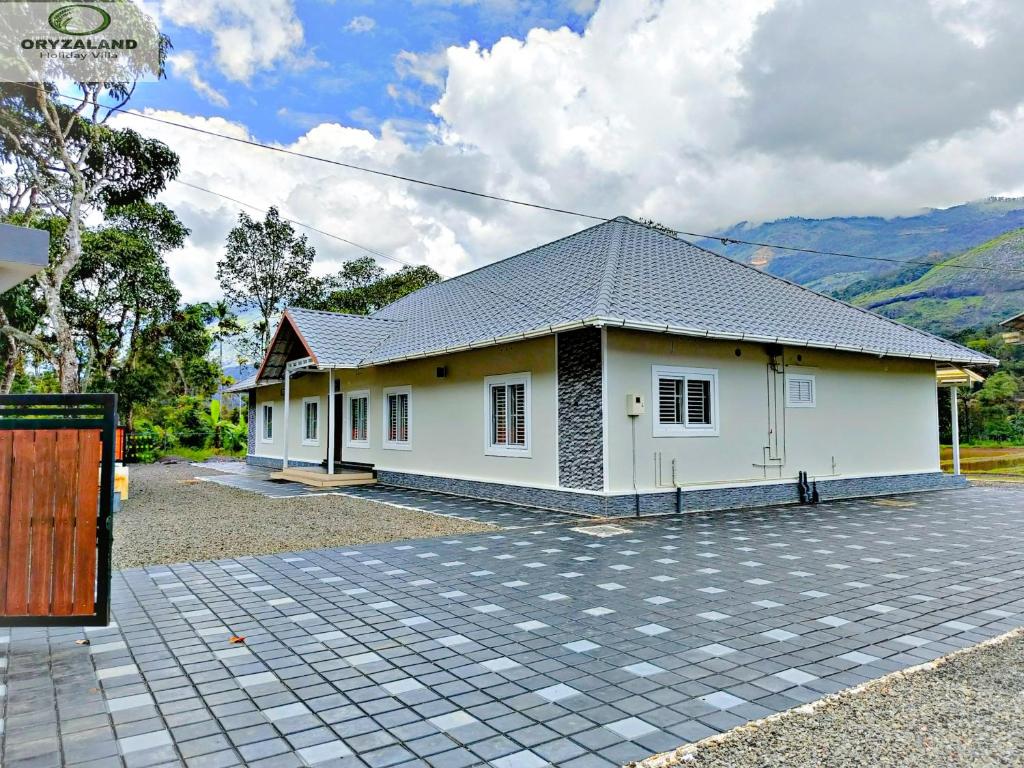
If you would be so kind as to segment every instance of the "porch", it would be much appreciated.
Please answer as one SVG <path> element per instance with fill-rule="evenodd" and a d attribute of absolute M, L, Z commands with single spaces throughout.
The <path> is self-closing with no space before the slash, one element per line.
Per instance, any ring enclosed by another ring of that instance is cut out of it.
<path fill-rule="evenodd" d="M 336 465 L 331 473 L 324 467 L 289 467 L 270 474 L 270 480 L 297 482 L 316 488 L 330 488 L 360 485 L 371 485 L 377 482 L 372 471 L 358 470 Z"/>

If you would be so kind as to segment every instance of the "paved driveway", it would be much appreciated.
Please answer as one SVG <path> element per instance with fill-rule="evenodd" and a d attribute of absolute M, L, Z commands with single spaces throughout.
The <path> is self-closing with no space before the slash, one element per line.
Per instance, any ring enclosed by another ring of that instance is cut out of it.
<path fill-rule="evenodd" d="M 91 646 L 75 646 L 80 630 L 14 630 L 8 643 L 4 766 L 68 764 L 186 765 L 495 766 L 502 768 L 613 766 L 702 737 L 980 641 L 1019 624 L 1024 600 L 1024 492 L 999 488 L 978 488 L 873 501 L 836 502 L 820 506 L 698 515 L 625 523 L 626 532 L 605 539 L 572 529 L 583 521 L 468 536 L 127 571 L 115 577 L 116 627 L 89 632 Z M 246 646 L 228 644 L 230 630 L 246 636 Z"/>

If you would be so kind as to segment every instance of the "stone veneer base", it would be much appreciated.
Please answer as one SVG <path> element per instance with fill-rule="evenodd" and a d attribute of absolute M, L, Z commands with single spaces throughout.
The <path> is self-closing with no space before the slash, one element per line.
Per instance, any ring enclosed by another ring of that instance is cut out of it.
<path fill-rule="evenodd" d="M 381 484 L 439 492 L 459 496 L 502 502 L 558 511 L 600 516 L 633 516 L 636 512 L 636 498 L 632 495 L 610 496 L 580 493 L 568 490 L 542 489 L 479 481 L 463 480 L 389 471 L 377 471 L 377 478 Z M 937 472 L 931 473 L 821 480 L 817 484 L 821 501 L 902 493 L 968 487 L 966 478 Z M 716 487 L 709 489 L 683 489 L 680 493 L 680 510 L 686 512 L 731 509 L 799 503 L 799 496 L 796 483 Z M 641 515 L 676 513 L 676 494 L 670 490 L 662 493 L 640 493 L 639 508 Z"/>
<path fill-rule="evenodd" d="M 246 460 L 246 464 L 272 469 L 282 469 L 283 459 L 252 455 L 247 455 Z M 289 458 L 289 466 L 301 468 L 310 467 L 323 467 L 323 462 L 311 462 L 293 459 Z"/>

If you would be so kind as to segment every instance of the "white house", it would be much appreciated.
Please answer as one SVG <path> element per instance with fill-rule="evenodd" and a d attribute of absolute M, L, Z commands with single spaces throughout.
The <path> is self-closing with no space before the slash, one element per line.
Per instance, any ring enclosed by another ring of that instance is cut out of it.
<path fill-rule="evenodd" d="M 799 473 L 806 472 L 822 498 L 950 487 L 964 481 L 940 472 L 936 372 L 998 365 L 991 357 L 830 298 L 621 217 L 411 294 L 367 317 L 287 309 L 257 376 L 233 387 L 250 393 L 249 462 L 272 467 L 312 467 L 328 473 L 360 468 L 384 483 L 553 508 L 612 514 L 650 513 L 797 501 Z"/>

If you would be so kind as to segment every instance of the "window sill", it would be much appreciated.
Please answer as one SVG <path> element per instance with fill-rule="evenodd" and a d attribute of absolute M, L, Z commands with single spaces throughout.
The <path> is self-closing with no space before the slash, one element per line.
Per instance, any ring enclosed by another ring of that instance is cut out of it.
<path fill-rule="evenodd" d="M 370 445 L 369 441 L 350 441 L 345 443 L 345 448 L 365 449 L 369 449 Z"/>
<path fill-rule="evenodd" d="M 505 448 L 497 446 L 486 446 L 484 454 L 488 456 L 512 458 L 532 458 L 532 451 L 528 448 L 519 449 L 509 448 Z"/>
<path fill-rule="evenodd" d="M 319 439 L 315 440 L 309 440 L 303 439 L 301 444 L 304 446 L 315 447 L 321 446 Z"/>
<path fill-rule="evenodd" d="M 816 407 L 816 403 L 787 403 L 785 408 L 812 408 Z"/>
<path fill-rule="evenodd" d="M 392 442 L 384 442 L 381 449 L 388 450 L 401 450 L 408 451 L 412 450 L 411 443 L 407 442 L 400 443 Z"/>
<path fill-rule="evenodd" d="M 672 438 L 683 437 L 687 438 L 694 437 L 720 437 L 719 430 L 715 429 L 698 430 L 694 429 L 679 429 L 675 430 L 655 429 L 652 435 L 655 438 Z"/>

